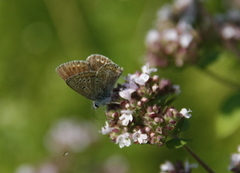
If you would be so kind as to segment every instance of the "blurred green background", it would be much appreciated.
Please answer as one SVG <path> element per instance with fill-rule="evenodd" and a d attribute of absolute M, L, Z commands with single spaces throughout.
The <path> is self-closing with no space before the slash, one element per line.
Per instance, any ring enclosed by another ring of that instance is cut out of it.
<path fill-rule="evenodd" d="M 166 161 L 187 160 L 191 163 L 197 163 L 183 149 L 175 150 L 169 150 L 165 147 L 159 147 L 148 145 L 134 145 L 120 149 L 118 145 L 111 143 L 109 138 L 97 132 L 105 125 L 104 108 L 93 110 L 91 101 L 84 98 L 70 89 L 65 83 L 55 72 L 55 68 L 62 63 L 76 59 L 84 60 L 91 54 L 99 53 L 106 56 L 124 68 L 123 76 L 138 70 L 144 65 L 145 46 L 144 42 L 147 31 L 153 27 L 157 11 L 166 1 L 152 0 L 27 0 L 0 0 L 0 7 L 0 67 L 1 71 L 0 76 L 0 173 L 21 173 L 19 168 L 26 164 L 31 166 L 35 169 L 45 163 L 56 163 L 64 167 L 61 172 L 75 173 L 100 172 L 108 172 L 103 168 L 114 155 L 117 161 L 111 165 L 119 163 L 125 165 L 126 172 L 133 173 L 160 172 L 159 165 Z M 169 78 L 174 83 L 180 85 L 182 92 L 174 104 L 177 109 L 189 108 L 193 111 L 191 120 L 191 128 L 183 135 L 193 140 L 188 144 L 199 156 L 217 172 L 227 172 L 227 168 L 230 161 L 230 155 L 237 151 L 237 147 L 240 143 L 239 134 L 239 108 L 232 112 L 234 119 L 221 112 L 222 108 L 231 97 L 236 95 L 237 91 L 215 80 L 204 72 L 194 67 L 188 67 L 180 70 L 172 68 L 160 70 L 156 73 L 162 77 Z M 53 152 L 46 148 L 46 136 L 54 123 L 62 119 L 72 119 L 79 121 L 91 123 L 95 129 L 96 140 L 79 152 L 72 152 L 67 150 L 68 155 L 64 156 L 64 152 Z M 231 80 L 239 83 L 240 76 L 239 65 L 229 52 L 223 52 L 219 60 L 208 68 Z M 219 10 L 219 0 L 206 4 L 211 13 Z M 200 167 L 192 172 L 200 173 L 205 171 Z M 233 102 L 240 105 L 238 97 Z M 123 82 L 122 77 L 118 82 Z"/>

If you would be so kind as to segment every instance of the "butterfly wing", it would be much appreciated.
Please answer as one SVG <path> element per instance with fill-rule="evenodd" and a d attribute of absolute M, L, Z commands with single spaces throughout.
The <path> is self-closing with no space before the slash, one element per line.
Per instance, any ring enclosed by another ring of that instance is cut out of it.
<path fill-rule="evenodd" d="M 82 61 L 78 60 L 73 61 L 62 64 L 56 68 L 56 71 L 61 78 L 65 80 L 69 87 L 71 88 L 83 96 L 89 99 L 94 101 L 96 107 L 102 104 L 106 104 L 107 102 L 111 101 L 111 94 L 114 86 L 116 82 L 122 73 L 123 69 L 106 57 L 98 54 L 95 54 L 88 57 L 86 61 Z"/>
<path fill-rule="evenodd" d="M 64 63 L 60 65 L 56 68 L 56 71 L 60 77 L 66 81 L 68 78 L 77 74 L 85 71 L 89 71 L 90 69 L 89 63 L 85 61 L 77 60 L 73 61 L 65 63 Z"/>
<path fill-rule="evenodd" d="M 68 78 L 66 81 L 66 82 L 70 88 L 71 88 L 83 96 L 91 100 L 95 100 L 96 99 L 96 95 L 97 93 L 95 91 L 96 85 L 95 87 L 96 72 L 92 71 L 86 71 L 88 72 L 84 72 L 80 73 Z"/>
<path fill-rule="evenodd" d="M 91 70 L 96 71 L 97 71 L 104 65 L 109 63 L 113 63 L 111 60 L 106 57 L 102 55 L 96 54 L 92 54 L 94 55 L 91 55 L 88 57 L 86 61 L 89 63 Z"/>
<path fill-rule="evenodd" d="M 103 89 L 102 90 L 102 92 L 97 92 L 101 94 L 97 96 L 96 95 L 97 99 L 95 100 L 99 100 L 105 97 L 111 97 L 111 94 L 115 84 L 118 79 L 121 75 L 123 71 L 124 70 L 117 65 L 118 64 L 113 63 L 109 63 L 102 66 L 97 73 L 97 78 L 100 82 L 95 81 L 96 85 L 96 89 L 99 88 Z"/>

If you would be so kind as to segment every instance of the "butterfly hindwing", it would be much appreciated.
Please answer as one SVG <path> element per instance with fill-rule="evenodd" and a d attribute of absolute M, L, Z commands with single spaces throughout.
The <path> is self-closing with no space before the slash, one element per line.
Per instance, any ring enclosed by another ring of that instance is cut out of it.
<path fill-rule="evenodd" d="M 96 72 L 92 71 L 86 71 L 88 72 L 83 72 L 71 77 L 66 80 L 67 85 L 77 92 L 87 98 L 91 100 L 95 100 L 96 96 L 95 87 L 96 87 L 95 82 L 96 76 Z"/>

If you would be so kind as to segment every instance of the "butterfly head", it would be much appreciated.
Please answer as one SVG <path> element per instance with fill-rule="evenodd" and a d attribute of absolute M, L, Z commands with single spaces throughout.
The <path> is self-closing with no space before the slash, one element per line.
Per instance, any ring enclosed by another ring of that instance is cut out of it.
<path fill-rule="evenodd" d="M 95 109 L 102 105 L 105 105 L 111 102 L 111 97 L 106 97 L 106 98 L 94 101 L 93 102 L 93 108 Z"/>

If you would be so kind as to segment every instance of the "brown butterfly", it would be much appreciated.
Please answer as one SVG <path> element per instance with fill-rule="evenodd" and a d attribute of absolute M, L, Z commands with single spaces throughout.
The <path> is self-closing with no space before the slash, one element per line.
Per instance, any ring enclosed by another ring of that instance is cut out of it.
<path fill-rule="evenodd" d="M 76 60 L 62 64 L 56 68 L 56 71 L 60 77 L 66 81 L 67 85 L 80 94 L 89 99 L 94 101 L 92 106 L 95 108 L 99 107 L 100 105 L 104 105 L 111 102 L 111 97 L 113 88 L 116 82 L 122 73 L 123 69 L 106 57 L 102 55 L 94 54 L 88 57 L 86 61 Z"/>

